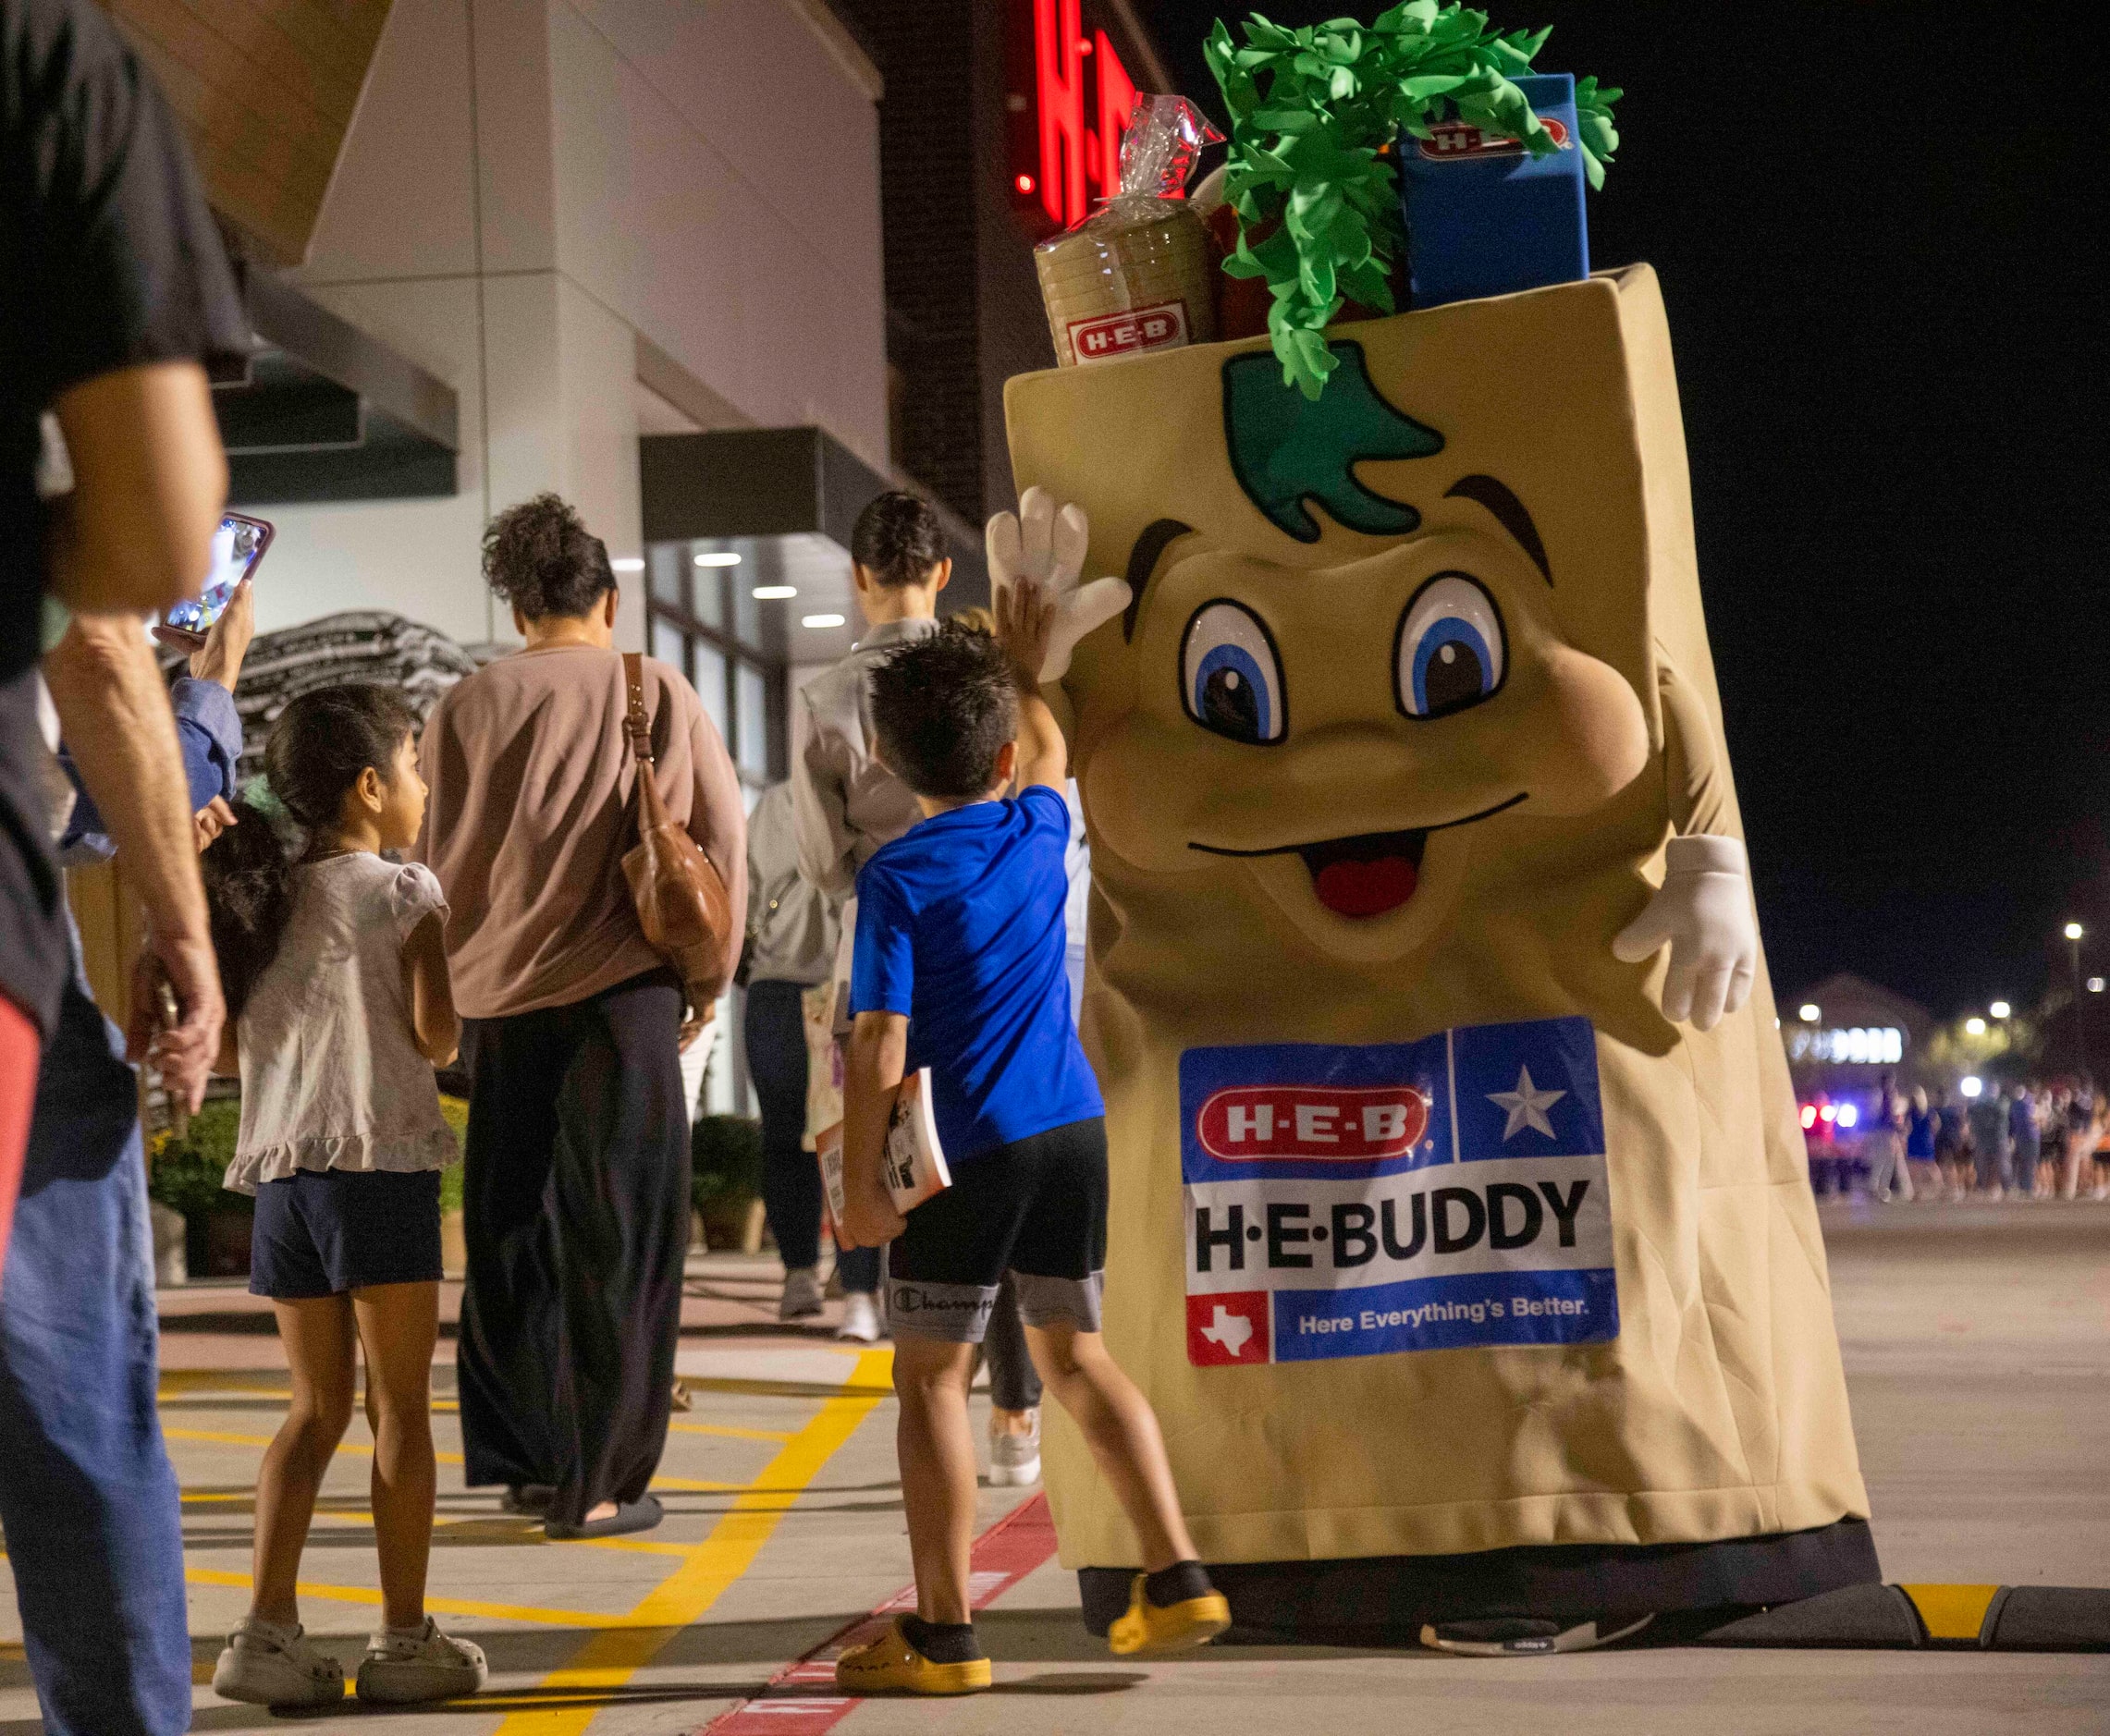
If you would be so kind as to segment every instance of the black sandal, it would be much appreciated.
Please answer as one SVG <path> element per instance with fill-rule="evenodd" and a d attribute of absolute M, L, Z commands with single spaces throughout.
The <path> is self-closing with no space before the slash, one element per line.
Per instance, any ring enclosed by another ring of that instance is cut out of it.
<path fill-rule="evenodd" d="M 520 1485 L 508 1485 L 500 1498 L 500 1510 L 511 1514 L 545 1516 L 558 1493 L 554 1485 L 528 1484 Z"/>
<path fill-rule="evenodd" d="M 616 1512 L 603 1519 L 569 1524 L 551 1519 L 545 1521 L 545 1534 L 553 1540 L 579 1540 L 615 1536 L 656 1528 L 663 1521 L 664 1510 L 657 1498 L 649 1494 L 635 1501 L 620 1503 Z"/>

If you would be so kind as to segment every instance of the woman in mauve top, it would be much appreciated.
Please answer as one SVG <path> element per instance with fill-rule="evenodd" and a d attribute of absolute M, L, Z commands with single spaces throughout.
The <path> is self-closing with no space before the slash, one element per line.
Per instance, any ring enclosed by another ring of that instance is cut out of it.
<path fill-rule="evenodd" d="M 690 1119 L 680 1075 L 684 987 L 643 938 L 620 862 L 635 839 L 634 770 L 623 727 L 628 701 L 621 657 L 612 645 L 618 591 L 605 548 L 564 502 L 546 494 L 497 516 L 485 536 L 485 574 L 527 643 L 451 689 L 426 722 L 420 764 L 432 794 L 421 850 L 448 896 L 446 941 L 472 1088 L 463 1183 L 468 1266 L 457 1356 L 467 1482 L 506 1485 L 509 1509 L 543 1513 L 551 1536 L 607 1535 L 656 1525 L 660 1505 L 646 1492 L 667 1436 L 691 1203 Z M 746 882 L 744 813 L 736 773 L 695 692 L 678 671 L 646 658 L 643 679 L 661 796 L 723 877 L 732 900 L 728 948 L 743 934 Z"/>

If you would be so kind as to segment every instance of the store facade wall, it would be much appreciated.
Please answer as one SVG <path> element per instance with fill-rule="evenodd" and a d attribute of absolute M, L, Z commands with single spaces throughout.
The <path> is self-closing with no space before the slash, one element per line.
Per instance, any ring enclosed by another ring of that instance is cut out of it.
<path fill-rule="evenodd" d="M 489 513 L 546 488 L 570 498 L 620 559 L 641 556 L 637 435 L 710 426 L 816 424 L 881 469 L 887 455 L 876 68 L 811 0 L 396 0 L 304 265 L 288 275 L 313 299 L 448 383 L 460 397 L 461 446 L 453 498 L 275 507 L 279 534 L 257 597 L 265 630 L 342 609 L 378 608 L 408 616 L 469 644 L 512 637 L 478 576 L 479 536 Z M 622 642 L 645 644 L 643 574 L 626 574 Z"/>
<path fill-rule="evenodd" d="M 1095 142 L 1101 125 L 1099 41 L 1110 44 L 1110 88 L 1167 89 L 1162 61 L 1128 0 L 833 0 L 872 47 L 887 82 L 880 112 L 884 189 L 888 359 L 892 375 L 892 434 L 896 465 L 956 513 L 975 524 L 1015 504 L 1003 411 L 1004 385 L 1012 375 L 1055 365 L 1033 257 L 1034 244 L 1061 226 L 1045 214 L 1037 186 L 1021 191 L 1017 176 L 1038 177 L 1036 139 L 1044 80 L 1037 37 L 1058 24 L 1068 39 L 1047 73 L 1075 92 L 1084 135 Z M 1094 157 L 1087 190 L 1096 199 L 1104 178 Z"/>

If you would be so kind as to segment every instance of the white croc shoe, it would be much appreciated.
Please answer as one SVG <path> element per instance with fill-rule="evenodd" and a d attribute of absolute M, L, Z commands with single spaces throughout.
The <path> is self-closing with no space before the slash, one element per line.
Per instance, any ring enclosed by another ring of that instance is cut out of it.
<path fill-rule="evenodd" d="M 484 1688 L 489 1675 L 485 1654 L 473 1643 L 445 1635 L 428 1614 L 421 1633 L 411 1638 L 382 1631 L 373 1634 L 358 1671 L 357 1691 L 362 1702 L 390 1704 L 422 1703 L 472 1695 Z"/>
<path fill-rule="evenodd" d="M 283 1626 L 251 1616 L 238 1623 L 217 1662 L 212 1686 L 225 1699 L 277 1708 L 330 1705 L 343 1700 L 346 1686 L 342 1666 L 306 1640 L 301 1625 Z"/>

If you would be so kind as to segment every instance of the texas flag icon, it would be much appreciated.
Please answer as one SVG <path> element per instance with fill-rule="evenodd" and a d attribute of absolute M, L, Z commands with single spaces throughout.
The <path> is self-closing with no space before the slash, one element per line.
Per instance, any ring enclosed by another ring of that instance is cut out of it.
<path fill-rule="evenodd" d="M 1270 1362 L 1270 1298 L 1264 1290 L 1187 1297 L 1187 1346 L 1190 1363 L 1196 1366 L 1257 1365 Z"/>

